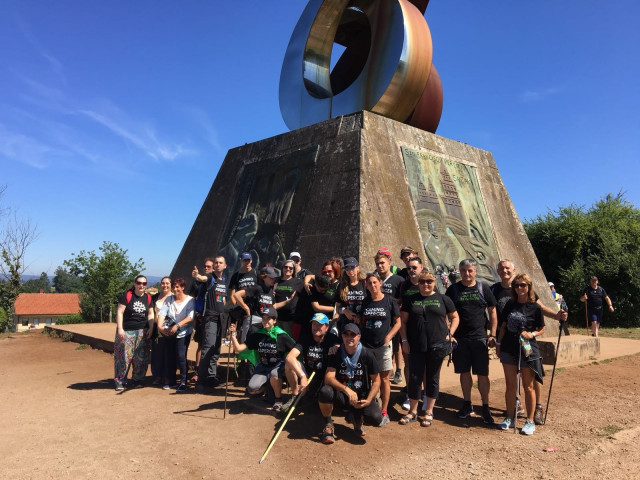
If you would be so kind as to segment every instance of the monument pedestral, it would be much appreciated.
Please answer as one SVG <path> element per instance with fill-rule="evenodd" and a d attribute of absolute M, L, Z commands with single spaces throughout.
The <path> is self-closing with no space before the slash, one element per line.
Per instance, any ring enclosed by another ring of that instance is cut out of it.
<path fill-rule="evenodd" d="M 374 271 L 374 255 L 381 246 L 390 247 L 395 265 L 400 265 L 399 252 L 403 246 L 410 245 L 420 252 L 424 264 L 433 270 L 438 266 L 445 273 L 465 258 L 474 258 L 478 264 L 478 278 L 491 283 L 498 280 L 495 267 L 500 258 L 512 259 L 519 271 L 529 273 L 544 304 L 554 305 L 543 273 L 490 153 L 366 111 L 360 111 L 229 150 L 171 273 L 172 277 L 189 278 L 194 265 L 200 265 L 206 256 L 225 255 L 230 274 L 239 268 L 238 255 L 244 251 L 252 252 L 255 267 L 269 262 L 279 268 L 291 251 L 301 252 L 304 267 L 318 273 L 324 261 L 334 256 L 355 256 L 365 271 Z M 548 321 L 546 338 L 557 335 L 557 322 Z"/>

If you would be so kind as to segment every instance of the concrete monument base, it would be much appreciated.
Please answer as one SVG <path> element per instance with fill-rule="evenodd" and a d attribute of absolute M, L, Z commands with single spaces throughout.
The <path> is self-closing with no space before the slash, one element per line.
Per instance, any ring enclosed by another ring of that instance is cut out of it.
<path fill-rule="evenodd" d="M 582 362 L 586 360 L 599 358 L 600 352 L 600 339 L 594 337 L 579 335 L 572 335 L 570 336 L 561 338 L 558 350 L 558 364 L 564 365 L 573 363 Z M 553 365 L 556 353 L 557 333 L 556 334 L 556 339 L 552 339 L 547 334 L 545 339 L 537 341 L 543 358 L 544 365 Z"/>
<path fill-rule="evenodd" d="M 225 255 L 230 274 L 239 268 L 238 255 L 243 251 L 250 251 L 257 267 L 269 261 L 278 268 L 293 250 L 301 252 L 304 267 L 318 273 L 324 261 L 334 256 L 355 256 L 366 272 L 374 270 L 373 258 L 380 246 L 389 246 L 394 256 L 391 262 L 402 267 L 398 252 L 405 244 L 414 247 L 431 270 L 441 272 L 438 288 L 444 290 L 443 278 L 464 258 L 474 258 L 478 265 L 478 278 L 491 283 L 498 280 L 495 268 L 500 258 L 512 259 L 519 272 L 529 273 L 544 304 L 554 305 L 547 282 L 490 153 L 363 110 L 230 150 L 227 155 L 170 275 L 189 279 L 193 265 L 201 265 L 205 256 Z M 546 337 L 557 336 L 557 322 L 548 322 Z"/>

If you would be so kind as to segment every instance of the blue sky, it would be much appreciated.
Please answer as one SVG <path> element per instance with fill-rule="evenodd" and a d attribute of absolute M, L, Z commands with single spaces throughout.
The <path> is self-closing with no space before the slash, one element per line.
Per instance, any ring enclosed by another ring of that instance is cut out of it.
<path fill-rule="evenodd" d="M 9 187 L 2 200 L 37 223 L 40 236 L 27 252 L 28 274 L 53 273 L 56 267 L 79 250 L 95 250 L 106 240 L 119 243 L 134 258 L 144 257 L 148 275 L 164 275 L 170 271 L 229 148 L 287 132 L 278 107 L 279 74 L 289 37 L 306 3 L 302 0 L 254 1 L 243 0 L 178 2 L 165 0 L 90 2 L 78 0 L 44 1 L 0 0 L 0 183 Z M 434 60 L 444 87 L 444 110 L 438 133 L 492 152 L 521 220 L 572 203 L 589 205 L 604 195 L 624 190 L 629 201 L 640 206 L 636 142 L 640 134 L 640 28 L 640 3 L 630 0 L 603 2 L 576 0 L 529 2 L 516 1 L 432 0 L 425 15 L 433 36 Z"/>

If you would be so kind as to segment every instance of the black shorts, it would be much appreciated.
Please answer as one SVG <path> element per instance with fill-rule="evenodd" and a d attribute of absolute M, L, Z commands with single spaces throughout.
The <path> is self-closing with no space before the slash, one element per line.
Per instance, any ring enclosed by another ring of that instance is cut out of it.
<path fill-rule="evenodd" d="M 471 372 L 475 375 L 487 376 L 489 372 L 489 360 L 487 343 L 487 339 L 463 339 L 458 339 L 458 346 L 454 349 L 453 354 L 454 370 L 457 374 Z"/>
<path fill-rule="evenodd" d="M 199 344 L 202 342 L 204 327 L 202 320 L 202 316 L 198 314 L 196 314 L 195 319 L 195 324 L 193 337 L 193 341 Z"/>

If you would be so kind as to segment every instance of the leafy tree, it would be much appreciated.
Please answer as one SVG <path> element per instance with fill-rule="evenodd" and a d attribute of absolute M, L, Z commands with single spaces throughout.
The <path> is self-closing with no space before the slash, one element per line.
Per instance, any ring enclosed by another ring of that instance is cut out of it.
<path fill-rule="evenodd" d="M 25 262 L 26 251 L 30 245 L 38 236 L 36 228 L 29 219 L 20 218 L 15 209 L 4 207 L 0 204 L 0 307 L 4 312 L 4 316 L 0 321 L 0 331 L 4 331 L 8 327 L 13 314 L 15 300 L 20 292 L 21 284 L 21 276 L 26 269 Z M 0 186 L 0 200 L 5 190 L 7 186 Z"/>
<path fill-rule="evenodd" d="M 43 293 L 51 293 L 51 285 L 49 281 L 48 276 L 45 272 L 42 272 L 40 277 L 37 279 L 33 279 L 29 280 L 22 285 L 20 289 L 22 293 L 39 293 L 41 289 Z"/>
<path fill-rule="evenodd" d="M 142 259 L 138 259 L 135 263 L 131 263 L 127 255 L 127 250 L 123 250 L 118 244 L 105 241 L 99 249 L 100 253 L 81 251 L 77 254 L 72 254 L 73 258 L 62 262 L 71 275 L 81 277 L 84 284 L 84 293 L 81 297 L 80 305 L 83 317 L 87 322 L 101 322 L 107 320 L 112 321 L 115 306 L 122 293 L 131 287 L 133 279 L 142 270 L 144 263 Z"/>
<path fill-rule="evenodd" d="M 598 201 L 588 209 L 582 206 L 570 205 L 525 222 L 524 226 L 546 276 L 556 284 L 556 290 L 563 294 L 570 308 L 570 321 L 577 325 L 585 325 L 584 305 L 578 300 L 591 275 L 596 275 L 612 300 L 617 311 L 604 318 L 610 326 L 631 327 L 640 327 L 640 313 L 637 309 L 640 293 L 640 210 L 625 200 L 623 192 L 614 196 L 610 194 Z"/>
<path fill-rule="evenodd" d="M 84 291 L 84 285 L 83 280 L 80 276 L 73 275 L 64 268 L 60 266 L 55 271 L 55 275 L 53 279 L 53 286 L 57 294 L 58 293 L 80 293 Z"/>

